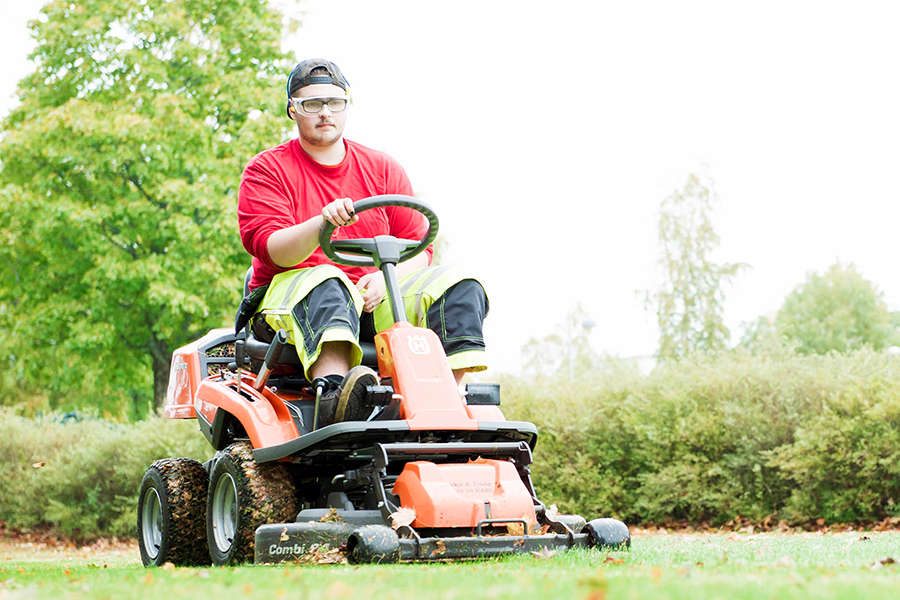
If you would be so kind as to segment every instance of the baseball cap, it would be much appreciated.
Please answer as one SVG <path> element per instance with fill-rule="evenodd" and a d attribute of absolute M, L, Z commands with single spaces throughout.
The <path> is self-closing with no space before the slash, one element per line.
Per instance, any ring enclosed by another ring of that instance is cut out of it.
<path fill-rule="evenodd" d="M 287 83 L 287 95 L 289 99 L 296 90 L 308 85 L 325 83 L 335 85 L 342 88 L 347 93 L 350 85 L 336 64 L 323 58 L 313 58 L 301 61 L 294 67 L 289 75 Z M 311 72 L 318 67 L 324 68 L 327 73 L 312 75 Z M 287 115 L 290 119 L 290 101 L 288 101 Z"/>

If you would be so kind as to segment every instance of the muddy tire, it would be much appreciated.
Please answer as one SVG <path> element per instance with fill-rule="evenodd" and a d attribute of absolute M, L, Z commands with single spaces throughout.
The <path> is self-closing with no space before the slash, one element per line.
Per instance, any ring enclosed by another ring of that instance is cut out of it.
<path fill-rule="evenodd" d="M 218 454 L 210 474 L 206 513 L 206 536 L 208 540 L 209 555 L 215 565 L 233 565 L 254 559 L 255 531 L 260 525 L 274 523 L 291 522 L 295 521 L 297 504 L 293 482 L 287 465 L 276 463 L 258 464 L 253 457 L 251 445 L 245 441 L 230 445 Z"/>
<path fill-rule="evenodd" d="M 156 461 L 147 469 L 142 480 L 138 501 L 137 528 L 141 558 L 144 566 L 160 566 L 167 562 L 180 566 L 208 565 L 210 561 L 206 540 L 205 518 L 207 499 L 208 478 L 205 469 L 199 462 L 184 458 L 171 458 Z"/>

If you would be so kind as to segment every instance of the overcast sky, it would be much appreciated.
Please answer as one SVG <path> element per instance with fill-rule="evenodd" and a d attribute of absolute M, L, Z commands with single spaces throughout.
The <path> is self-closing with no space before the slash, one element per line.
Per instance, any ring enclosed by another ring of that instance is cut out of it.
<path fill-rule="evenodd" d="M 605 1 L 461 0 L 452 3 L 417 0 L 306 0 L 302 29 L 286 46 L 300 57 L 324 56 L 338 63 L 351 83 L 353 102 L 346 137 L 390 153 L 404 165 L 418 194 L 437 209 L 453 260 L 480 273 L 492 303 L 486 331 L 495 368 L 516 371 L 527 338 L 549 334 L 576 302 L 582 302 L 597 324 L 590 337 L 595 350 L 621 356 L 650 355 L 656 350 L 655 316 L 644 310 L 639 292 L 658 284 L 656 226 L 660 201 L 706 163 L 721 201 L 714 222 L 723 242 L 716 259 L 752 265 L 729 290 L 725 318 L 737 340 L 741 322 L 778 310 L 785 296 L 813 270 L 822 272 L 835 262 L 852 263 L 881 290 L 891 308 L 900 309 L 897 232 L 900 214 L 900 1 Z M 4 4 L 0 35 L 4 66 L 0 75 L 0 112 L 6 114 L 18 79 L 29 71 L 27 20 L 35 17 L 42 2 L 1 0 Z"/>

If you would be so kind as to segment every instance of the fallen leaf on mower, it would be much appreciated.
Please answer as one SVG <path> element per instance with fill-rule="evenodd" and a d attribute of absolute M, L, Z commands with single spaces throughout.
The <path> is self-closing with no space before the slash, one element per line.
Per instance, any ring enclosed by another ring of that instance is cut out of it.
<path fill-rule="evenodd" d="M 336 508 L 330 508 L 329 513 L 322 516 L 319 520 L 319 522 L 343 522 L 342 518 L 337 512 Z"/>
<path fill-rule="evenodd" d="M 512 536 L 520 536 L 524 535 L 524 527 L 522 523 L 515 522 L 511 522 L 506 524 L 508 534 Z"/>
<path fill-rule="evenodd" d="M 397 529 L 401 527 L 410 525 L 416 519 L 416 511 L 412 508 L 402 507 L 390 515 L 391 523 L 393 528 Z"/>
<path fill-rule="evenodd" d="M 553 504 L 546 508 L 545 515 L 551 520 L 556 520 L 559 511 L 556 504 Z"/>
<path fill-rule="evenodd" d="M 285 527 L 281 533 L 280 537 L 280 541 L 288 541 L 289 537 L 287 534 L 287 527 Z"/>
<path fill-rule="evenodd" d="M 550 550 L 545 546 L 539 551 L 531 551 L 531 554 L 537 558 L 542 559 L 546 559 L 551 557 L 557 554 L 557 550 Z"/>

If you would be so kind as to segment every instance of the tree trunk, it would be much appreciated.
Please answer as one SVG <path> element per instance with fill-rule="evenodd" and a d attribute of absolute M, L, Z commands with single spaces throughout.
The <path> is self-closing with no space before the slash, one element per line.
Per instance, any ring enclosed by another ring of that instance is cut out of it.
<path fill-rule="evenodd" d="M 160 347 L 151 352 L 153 373 L 154 405 L 154 412 L 160 414 L 165 403 L 172 355 L 172 353 L 167 351 L 164 344 L 159 344 Z"/>

